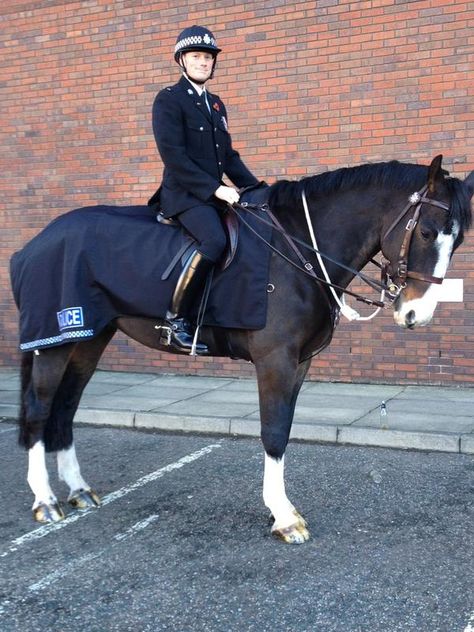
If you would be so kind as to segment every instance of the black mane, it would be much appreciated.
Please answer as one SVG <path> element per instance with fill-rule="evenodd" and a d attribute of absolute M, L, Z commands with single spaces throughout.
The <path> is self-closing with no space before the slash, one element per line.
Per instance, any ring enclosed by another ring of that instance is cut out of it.
<path fill-rule="evenodd" d="M 470 228 L 472 221 L 471 196 L 467 186 L 464 185 L 463 182 L 455 178 L 447 178 L 445 182 L 448 188 L 451 200 L 450 211 L 450 219 L 457 221 L 460 227 L 461 234 Z"/>
<path fill-rule="evenodd" d="M 427 182 L 428 170 L 427 166 L 399 162 L 394 160 L 389 162 L 367 164 L 325 172 L 314 176 L 306 177 L 296 181 L 281 180 L 270 186 L 269 204 L 272 209 L 276 211 L 301 205 L 301 195 L 303 188 L 308 199 L 331 194 L 335 192 L 368 187 L 368 186 L 402 188 L 412 187 L 414 191 L 418 190 Z M 446 177 L 445 182 L 448 188 L 451 198 L 450 218 L 458 222 L 462 231 L 467 230 L 471 224 L 471 216 L 470 197 L 467 189 L 459 179 Z"/>

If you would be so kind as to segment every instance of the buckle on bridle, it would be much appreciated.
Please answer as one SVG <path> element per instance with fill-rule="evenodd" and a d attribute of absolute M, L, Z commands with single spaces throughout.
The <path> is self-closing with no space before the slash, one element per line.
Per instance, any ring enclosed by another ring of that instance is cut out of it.
<path fill-rule="evenodd" d="M 397 272 L 398 277 L 405 280 L 408 272 L 407 262 L 405 261 L 399 261 L 398 265 Z"/>

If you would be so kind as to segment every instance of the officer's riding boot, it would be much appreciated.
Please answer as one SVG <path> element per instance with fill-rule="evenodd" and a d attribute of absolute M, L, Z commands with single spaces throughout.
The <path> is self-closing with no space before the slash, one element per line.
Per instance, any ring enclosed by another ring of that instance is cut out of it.
<path fill-rule="evenodd" d="M 170 309 L 167 313 L 165 321 L 161 328 L 164 343 L 174 347 L 178 350 L 190 352 L 192 348 L 194 333 L 190 324 L 186 317 L 202 292 L 207 276 L 215 263 L 196 250 L 195 249 L 187 261 L 178 280 L 172 299 Z M 198 342 L 196 348 L 196 354 L 208 354 L 208 349 L 205 344 Z"/>

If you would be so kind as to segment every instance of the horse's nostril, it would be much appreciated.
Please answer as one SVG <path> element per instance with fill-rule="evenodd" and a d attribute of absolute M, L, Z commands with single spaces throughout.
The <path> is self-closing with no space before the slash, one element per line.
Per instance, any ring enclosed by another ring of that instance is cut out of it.
<path fill-rule="evenodd" d="M 405 317 L 405 321 L 406 325 L 408 328 L 412 328 L 415 326 L 416 318 L 415 312 L 414 310 L 410 310 L 406 315 Z"/>

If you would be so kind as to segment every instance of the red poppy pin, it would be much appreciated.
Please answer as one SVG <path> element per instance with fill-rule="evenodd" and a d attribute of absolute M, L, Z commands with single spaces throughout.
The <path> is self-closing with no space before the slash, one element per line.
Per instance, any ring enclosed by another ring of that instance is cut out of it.
<path fill-rule="evenodd" d="M 216 102 L 214 102 L 212 107 L 213 107 L 214 111 L 215 109 L 217 113 L 218 112 L 220 111 L 220 107 L 218 103 Z"/>

